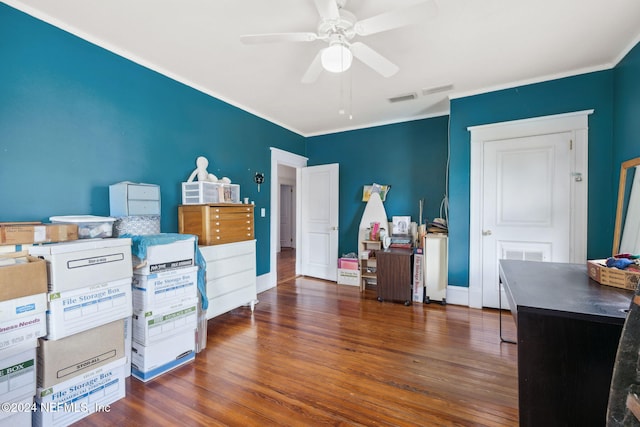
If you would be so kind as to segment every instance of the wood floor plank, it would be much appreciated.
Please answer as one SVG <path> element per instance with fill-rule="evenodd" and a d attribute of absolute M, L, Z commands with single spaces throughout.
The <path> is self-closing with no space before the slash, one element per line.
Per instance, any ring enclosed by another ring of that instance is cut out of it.
<path fill-rule="evenodd" d="M 498 311 L 449 305 L 417 304 L 407 307 L 402 304 L 376 301 L 374 289 L 361 294 L 357 288 L 301 277 L 281 281 L 278 286 L 259 295 L 260 302 L 252 315 L 248 308 L 239 308 L 209 321 L 207 348 L 196 356 L 196 360 L 148 383 L 127 379 L 127 397 L 111 405 L 111 412 L 92 415 L 79 422 L 77 426 L 135 425 L 236 426 L 265 425 L 320 426 L 324 425 L 441 426 L 514 426 L 518 425 L 517 392 L 517 346 L 499 342 Z M 507 312 L 503 318 L 504 335 L 515 336 L 515 327 Z"/>

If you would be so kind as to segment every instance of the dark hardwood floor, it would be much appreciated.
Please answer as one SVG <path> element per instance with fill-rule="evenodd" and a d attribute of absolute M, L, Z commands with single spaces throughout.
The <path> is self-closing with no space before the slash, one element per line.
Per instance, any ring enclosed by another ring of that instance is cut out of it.
<path fill-rule="evenodd" d="M 295 269 L 283 265 L 278 286 L 260 294 L 254 314 L 247 308 L 239 308 L 209 321 L 207 348 L 198 354 L 195 361 L 145 384 L 133 378 L 126 379 L 127 396 L 111 405 L 110 413 L 93 414 L 75 425 L 82 426 L 253 426 L 289 425 L 294 426 L 338 425 L 417 426 L 517 426 L 517 346 L 501 343 L 498 334 L 498 311 L 450 305 L 417 304 L 407 307 L 401 304 L 376 301 L 375 289 L 361 294 L 358 288 L 302 277 L 295 278 Z M 507 314 L 504 335 L 515 336 L 515 326 Z"/>

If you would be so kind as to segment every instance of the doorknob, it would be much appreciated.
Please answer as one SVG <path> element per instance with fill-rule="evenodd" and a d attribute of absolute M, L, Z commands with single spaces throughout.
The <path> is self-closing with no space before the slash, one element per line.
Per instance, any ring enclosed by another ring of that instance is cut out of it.
<path fill-rule="evenodd" d="M 332 231 L 337 231 L 338 229 L 338 227 L 336 226 L 334 226 L 332 227 L 331 228 Z"/>
<path fill-rule="evenodd" d="M 483 230 L 482 233 L 483 236 L 488 236 L 492 234 L 491 230 Z"/>

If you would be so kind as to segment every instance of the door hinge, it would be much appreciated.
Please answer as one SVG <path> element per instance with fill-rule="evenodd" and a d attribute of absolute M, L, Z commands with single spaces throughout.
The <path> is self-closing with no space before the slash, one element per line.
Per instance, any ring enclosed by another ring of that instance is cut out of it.
<path fill-rule="evenodd" d="M 573 142 L 571 138 L 570 140 L 570 150 L 574 149 L 573 148 Z"/>

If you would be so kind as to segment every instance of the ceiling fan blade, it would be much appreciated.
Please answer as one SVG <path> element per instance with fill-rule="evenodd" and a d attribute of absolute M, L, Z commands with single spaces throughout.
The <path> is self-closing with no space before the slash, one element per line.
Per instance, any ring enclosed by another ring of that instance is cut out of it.
<path fill-rule="evenodd" d="M 318 12 L 322 19 L 336 20 L 340 18 L 339 11 L 336 0 L 314 0 Z"/>
<path fill-rule="evenodd" d="M 241 35 L 240 39 L 242 43 L 247 44 L 272 43 L 277 42 L 310 42 L 318 39 L 317 33 L 307 32 L 299 32 L 297 33 L 271 33 L 263 34 Z"/>
<path fill-rule="evenodd" d="M 350 48 L 354 56 L 384 77 L 390 77 L 396 73 L 399 69 L 399 67 L 366 45 L 360 42 L 356 42 L 350 45 Z"/>
<path fill-rule="evenodd" d="M 302 78 L 302 83 L 308 84 L 313 83 L 317 80 L 320 74 L 322 73 L 323 69 L 321 62 L 321 58 L 322 50 L 320 50 L 317 54 Z"/>
<path fill-rule="evenodd" d="M 437 14 L 437 7 L 433 0 L 429 0 L 404 8 L 398 9 L 358 21 L 354 27 L 356 34 L 363 36 L 369 35 L 386 31 L 400 27 L 413 24 L 422 23 L 433 17 Z"/>

